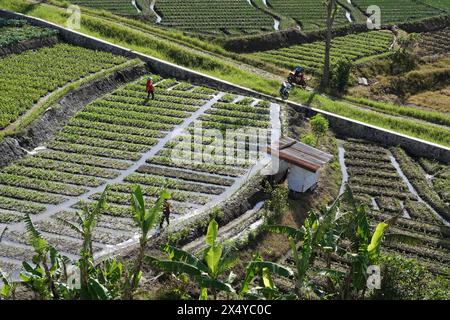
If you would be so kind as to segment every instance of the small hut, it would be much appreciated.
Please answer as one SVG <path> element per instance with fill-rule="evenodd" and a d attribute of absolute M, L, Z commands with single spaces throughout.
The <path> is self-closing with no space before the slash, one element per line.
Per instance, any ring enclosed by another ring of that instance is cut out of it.
<path fill-rule="evenodd" d="M 287 171 L 288 186 L 291 191 L 302 193 L 310 189 L 313 190 L 317 185 L 319 174 L 319 169 L 321 168 L 332 159 L 332 155 L 324 152 L 288 137 L 282 137 L 279 141 L 278 145 L 275 149 L 272 145 L 268 147 L 268 153 L 272 155 L 273 160 L 279 160 L 278 171 L 277 175 L 285 175 Z"/>

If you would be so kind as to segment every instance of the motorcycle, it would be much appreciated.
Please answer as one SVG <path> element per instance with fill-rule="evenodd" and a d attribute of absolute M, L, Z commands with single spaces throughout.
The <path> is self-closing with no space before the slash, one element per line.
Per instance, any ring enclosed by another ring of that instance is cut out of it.
<path fill-rule="evenodd" d="M 292 89 L 292 85 L 291 84 L 287 82 L 283 82 L 279 91 L 280 95 L 283 100 L 287 100 L 289 98 L 290 90 Z"/>

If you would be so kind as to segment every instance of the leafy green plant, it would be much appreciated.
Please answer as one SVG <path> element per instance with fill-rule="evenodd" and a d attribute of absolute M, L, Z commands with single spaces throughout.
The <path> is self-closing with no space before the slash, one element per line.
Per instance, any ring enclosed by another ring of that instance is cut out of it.
<path fill-rule="evenodd" d="M 86 204 L 82 213 L 76 211 L 77 218 L 77 222 L 75 223 L 59 218 L 58 219 L 63 225 L 67 226 L 81 236 L 83 240 L 82 246 L 80 252 L 80 258 L 77 264 L 80 271 L 80 297 L 83 299 L 104 299 L 108 297 L 107 289 L 93 276 L 96 268 L 94 264 L 94 253 L 92 245 L 92 238 L 94 229 L 97 225 L 98 219 L 102 212 L 105 208 L 108 188 L 106 188 L 101 197 L 95 206 L 89 206 Z"/>
<path fill-rule="evenodd" d="M 317 141 L 316 137 L 312 134 L 304 134 L 300 139 L 301 142 L 303 143 L 311 146 L 314 147 L 316 146 Z"/>
<path fill-rule="evenodd" d="M 258 253 L 253 256 L 252 261 L 247 264 L 245 276 L 239 292 L 240 296 L 252 299 L 268 299 L 272 300 L 276 299 L 283 300 L 293 299 L 297 297 L 292 294 L 284 294 L 277 289 L 273 280 L 273 275 L 291 279 L 294 275 L 293 271 L 289 268 L 273 262 L 264 261 Z M 256 277 L 259 278 L 259 285 L 251 288 L 251 283 Z"/>
<path fill-rule="evenodd" d="M 265 186 L 265 190 L 271 197 L 266 201 L 265 206 L 270 210 L 274 212 L 275 216 L 279 216 L 285 213 L 289 208 L 289 200 L 288 202 L 289 190 L 285 186 L 281 185 L 272 186 L 267 182 Z"/>
<path fill-rule="evenodd" d="M 217 299 L 217 294 L 221 291 L 231 293 L 235 291 L 227 281 L 220 280 L 220 276 L 233 267 L 236 262 L 236 257 L 231 253 L 231 249 L 227 248 L 224 249 L 222 245 L 217 244 L 218 226 L 216 220 L 211 220 L 208 226 L 208 230 L 205 239 L 206 248 L 201 252 L 202 260 L 188 252 L 169 245 L 164 246 L 164 251 L 169 255 L 169 260 L 163 260 L 150 256 L 145 256 L 145 261 L 154 268 L 178 275 L 187 275 L 199 285 L 200 289 L 200 299 L 204 300 L 208 299 L 208 289 L 213 295 L 214 299 Z"/>
<path fill-rule="evenodd" d="M 328 121 L 325 117 L 320 114 L 317 114 L 311 118 L 310 121 L 311 126 L 313 131 L 316 136 L 316 144 L 320 143 L 319 142 L 319 139 L 325 135 L 328 130 L 329 126 L 329 122 Z"/>
<path fill-rule="evenodd" d="M 444 276 L 434 275 L 430 272 L 416 260 L 405 258 L 396 254 L 390 255 L 383 255 L 380 260 L 381 266 L 381 271 L 383 275 L 380 290 L 376 290 L 373 295 L 374 299 L 395 300 L 418 300 L 431 299 L 448 300 L 450 296 L 448 289 L 450 285 L 448 278 Z"/>
<path fill-rule="evenodd" d="M 132 273 L 129 287 L 125 293 L 125 298 L 131 299 L 135 290 L 137 289 L 142 275 L 142 268 L 145 251 L 147 245 L 149 233 L 154 226 L 158 221 L 163 210 L 163 205 L 166 200 L 170 199 L 170 193 L 166 190 L 162 190 L 157 200 L 151 208 L 147 208 L 143 194 L 140 186 L 136 186 L 132 192 L 131 201 L 131 205 L 133 213 L 133 218 L 140 228 L 141 234 L 139 240 L 139 250 Z"/>
<path fill-rule="evenodd" d="M 344 216 L 339 208 L 340 199 L 337 199 L 330 208 L 323 208 L 321 212 L 311 211 L 305 220 L 303 226 L 299 229 L 287 226 L 277 225 L 269 225 L 265 227 L 266 231 L 287 235 L 291 251 L 296 267 L 296 293 L 298 297 L 309 296 L 308 291 L 313 287 L 311 282 L 308 280 L 307 273 L 313 264 L 316 256 L 319 251 L 329 254 L 337 250 L 338 241 L 343 231 L 339 220 Z M 327 273 L 331 272 L 329 269 L 322 272 Z"/>
<path fill-rule="evenodd" d="M 332 62 L 331 73 L 331 88 L 340 95 L 343 94 L 349 82 L 351 70 L 352 68 L 352 64 L 351 60 L 345 58 L 341 58 Z"/>
<path fill-rule="evenodd" d="M 71 291 L 67 284 L 68 277 L 66 265 L 68 258 L 60 255 L 57 250 L 46 241 L 35 227 L 29 215 L 26 215 L 24 219 L 29 237 L 30 242 L 34 250 L 33 262 L 34 266 L 25 261 L 22 263 L 24 271 L 20 273 L 20 278 L 23 284 L 28 287 L 42 299 L 55 299 L 68 298 L 72 297 Z"/>

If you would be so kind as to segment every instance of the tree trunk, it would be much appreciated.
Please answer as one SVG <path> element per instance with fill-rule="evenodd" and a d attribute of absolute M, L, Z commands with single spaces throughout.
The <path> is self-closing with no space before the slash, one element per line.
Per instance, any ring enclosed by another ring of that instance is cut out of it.
<path fill-rule="evenodd" d="M 321 89 L 325 90 L 329 89 L 330 81 L 330 55 L 332 35 L 332 28 L 334 20 L 334 16 L 336 4 L 336 0 L 328 0 L 326 3 L 326 25 L 327 27 L 325 45 L 324 59 L 323 76 L 322 74 Z"/>

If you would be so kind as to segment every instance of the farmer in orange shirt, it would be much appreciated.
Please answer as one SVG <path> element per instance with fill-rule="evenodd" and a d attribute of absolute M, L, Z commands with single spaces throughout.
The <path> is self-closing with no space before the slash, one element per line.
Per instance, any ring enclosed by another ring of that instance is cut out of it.
<path fill-rule="evenodd" d="M 153 101 L 154 97 L 154 86 L 152 77 L 148 77 L 146 85 L 146 90 L 148 94 L 147 99 L 147 101 L 150 97 L 151 94 L 152 98 Z"/>

